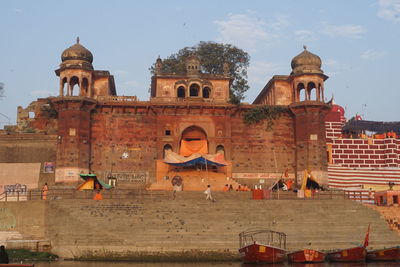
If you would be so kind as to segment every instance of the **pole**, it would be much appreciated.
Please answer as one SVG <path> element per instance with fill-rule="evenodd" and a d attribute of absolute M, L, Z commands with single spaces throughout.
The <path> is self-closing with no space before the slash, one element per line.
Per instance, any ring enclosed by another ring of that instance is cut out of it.
<path fill-rule="evenodd" d="M 275 166 L 275 170 L 277 174 L 278 172 L 277 163 L 275 151 L 274 149 L 273 151 Z M 277 186 L 277 196 L 279 201 L 279 190 L 280 190 L 279 186 L 279 182 L 281 179 L 281 177 L 278 181 Z"/>
<path fill-rule="evenodd" d="M 208 171 L 207 165 L 207 161 L 206 158 L 204 158 L 205 162 L 206 172 L 206 176 L 207 182 L 209 185 Z"/>

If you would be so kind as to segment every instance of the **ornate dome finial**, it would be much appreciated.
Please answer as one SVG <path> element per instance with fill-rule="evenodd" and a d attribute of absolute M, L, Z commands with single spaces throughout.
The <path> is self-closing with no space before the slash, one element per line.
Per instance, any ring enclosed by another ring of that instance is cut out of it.
<path fill-rule="evenodd" d="M 93 70 L 92 61 L 93 63 L 93 56 L 91 52 L 79 43 L 80 40 L 78 36 L 76 39 L 76 44 L 73 45 L 63 51 L 61 57 L 62 62 L 60 66 L 60 68 L 78 68 L 89 69 Z"/>
<path fill-rule="evenodd" d="M 293 58 L 291 63 L 292 69 L 292 73 L 290 74 L 295 74 L 316 73 L 323 74 L 323 72 L 321 69 L 322 62 L 319 56 L 316 55 L 308 51 L 306 45 L 303 45 L 304 50 L 300 54 Z"/>

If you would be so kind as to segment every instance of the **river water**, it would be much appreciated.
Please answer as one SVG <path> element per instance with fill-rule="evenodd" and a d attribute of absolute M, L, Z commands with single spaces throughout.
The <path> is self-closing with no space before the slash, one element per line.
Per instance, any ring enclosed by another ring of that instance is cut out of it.
<path fill-rule="evenodd" d="M 400 263 L 392 262 L 366 263 L 329 263 L 307 264 L 290 264 L 286 263 L 280 264 L 267 264 L 257 265 L 247 264 L 243 264 L 239 262 L 226 262 L 222 263 L 218 262 L 192 263 L 146 263 L 124 262 L 118 261 L 120 262 L 86 261 L 60 261 L 56 262 L 49 262 L 51 263 L 44 262 L 36 263 L 34 267 L 126 267 L 193 267 L 259 267 L 283 266 L 310 267 L 326 267 L 331 266 L 342 267 L 346 266 L 347 267 L 374 267 L 379 266 L 384 267 L 400 266 Z"/>

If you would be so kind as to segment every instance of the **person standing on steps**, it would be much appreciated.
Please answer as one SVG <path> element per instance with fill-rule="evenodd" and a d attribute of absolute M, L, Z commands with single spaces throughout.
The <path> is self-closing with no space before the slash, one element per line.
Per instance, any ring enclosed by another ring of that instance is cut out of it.
<path fill-rule="evenodd" d="M 47 184 L 47 182 L 43 185 L 42 190 L 42 200 L 46 200 L 47 199 L 47 195 L 49 190 L 49 188 Z"/>
<path fill-rule="evenodd" d="M 205 195 L 206 193 L 206 200 L 212 200 L 210 201 L 214 202 L 216 201 L 212 198 L 211 191 L 211 186 L 209 185 L 207 185 L 207 188 L 204 192 Z"/>

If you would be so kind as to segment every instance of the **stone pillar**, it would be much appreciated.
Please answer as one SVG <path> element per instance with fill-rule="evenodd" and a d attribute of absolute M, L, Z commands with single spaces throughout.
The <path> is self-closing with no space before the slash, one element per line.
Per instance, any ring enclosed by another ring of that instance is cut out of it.
<path fill-rule="evenodd" d="M 91 112 L 96 105 L 96 100 L 84 97 L 61 97 L 52 99 L 52 102 L 58 113 L 58 139 L 56 157 L 56 166 L 55 183 L 70 184 L 74 185 L 80 182 L 79 173 L 89 173 L 90 153 L 91 121 Z"/>
<path fill-rule="evenodd" d="M 295 125 L 296 162 L 296 184 L 301 186 L 304 170 L 310 170 L 313 175 L 323 186 L 328 186 L 327 161 L 325 125 L 325 115 L 330 111 L 330 106 L 321 102 L 315 101 L 292 103 L 289 107 L 294 115 Z"/>

